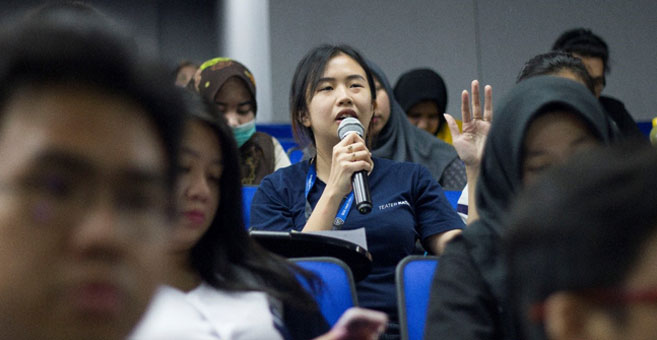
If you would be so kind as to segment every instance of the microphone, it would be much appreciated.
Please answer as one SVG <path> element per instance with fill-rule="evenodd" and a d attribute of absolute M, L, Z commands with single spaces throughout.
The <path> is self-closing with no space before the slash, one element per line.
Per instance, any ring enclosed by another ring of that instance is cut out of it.
<path fill-rule="evenodd" d="M 370 192 L 367 173 L 363 170 L 355 172 L 352 176 L 352 186 L 357 209 L 362 214 L 366 214 L 372 211 L 372 206 L 371 196 Z M 362 138 L 364 138 L 364 128 L 358 119 L 351 117 L 341 120 L 337 131 L 338 137 L 342 140 L 350 133 L 357 133 Z"/>

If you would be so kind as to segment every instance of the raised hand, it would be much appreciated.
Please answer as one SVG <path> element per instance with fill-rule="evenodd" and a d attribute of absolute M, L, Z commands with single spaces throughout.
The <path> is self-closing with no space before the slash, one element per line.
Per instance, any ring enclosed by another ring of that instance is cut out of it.
<path fill-rule="evenodd" d="M 483 114 L 481 109 L 480 98 L 479 83 L 476 79 L 471 82 L 472 100 L 472 111 L 470 107 L 470 96 L 467 90 L 463 90 L 461 98 L 462 124 L 462 133 L 459 129 L 454 118 L 448 114 L 444 114 L 452 135 L 452 143 L 461 159 L 465 163 L 466 167 L 474 168 L 478 168 L 480 163 L 486 138 L 488 134 L 493 116 L 492 93 L 492 86 L 486 85 L 484 89 L 484 105 Z"/>

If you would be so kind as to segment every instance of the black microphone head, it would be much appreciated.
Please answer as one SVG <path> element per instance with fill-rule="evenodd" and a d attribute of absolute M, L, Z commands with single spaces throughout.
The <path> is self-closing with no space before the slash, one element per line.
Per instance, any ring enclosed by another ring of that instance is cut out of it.
<path fill-rule="evenodd" d="M 364 127 L 357 118 L 349 117 L 342 120 L 339 125 L 337 132 L 340 139 L 343 139 L 348 133 L 353 132 L 357 133 L 361 138 L 364 136 Z"/>

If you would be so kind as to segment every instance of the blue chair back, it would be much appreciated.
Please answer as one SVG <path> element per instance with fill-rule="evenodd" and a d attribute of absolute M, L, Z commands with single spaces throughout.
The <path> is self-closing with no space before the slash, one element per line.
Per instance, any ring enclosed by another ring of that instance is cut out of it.
<path fill-rule="evenodd" d="M 455 211 L 457 210 L 458 200 L 460 197 L 462 193 L 462 191 L 449 191 L 445 190 L 443 191 L 447 199 Z"/>
<path fill-rule="evenodd" d="M 258 188 L 258 186 L 244 185 L 242 187 L 242 206 L 244 223 L 247 230 L 250 226 L 250 213 L 251 203 L 254 195 Z"/>
<path fill-rule="evenodd" d="M 400 328 L 401 338 L 404 340 L 422 340 L 424 331 L 431 286 L 434 274 L 438 264 L 438 256 L 408 256 L 401 261 L 397 266 L 396 271 L 396 279 Z"/>
<path fill-rule="evenodd" d="M 302 160 L 303 156 L 303 150 L 297 147 L 295 147 L 288 150 L 287 153 L 291 163 L 293 164 L 297 163 Z"/>
<path fill-rule="evenodd" d="M 323 315 L 331 327 L 337 322 L 340 317 L 348 308 L 357 306 L 357 300 L 354 281 L 351 271 L 345 263 L 337 258 L 329 257 L 307 257 L 305 258 L 294 258 L 288 260 L 299 266 L 317 275 L 321 280 L 323 284 L 317 292 L 312 292 L 307 281 L 300 280 L 303 286 L 313 294 Z"/>

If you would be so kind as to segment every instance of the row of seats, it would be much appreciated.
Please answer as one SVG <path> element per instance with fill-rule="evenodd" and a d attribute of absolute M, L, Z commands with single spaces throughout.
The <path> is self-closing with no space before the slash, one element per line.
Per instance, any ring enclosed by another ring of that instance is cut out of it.
<path fill-rule="evenodd" d="M 403 340 L 414 340 L 423 338 L 424 329 L 432 279 L 438 264 L 438 256 L 409 256 L 400 261 L 396 269 L 396 279 L 400 332 Z M 345 263 L 335 258 L 329 257 L 316 257 L 314 258 L 306 258 L 290 259 L 290 261 L 307 270 L 316 274 L 323 282 L 323 288 L 313 294 L 327 322 L 332 326 L 347 309 L 358 305 L 352 272 Z M 307 289 L 312 292 L 306 280 L 300 280 Z"/>

